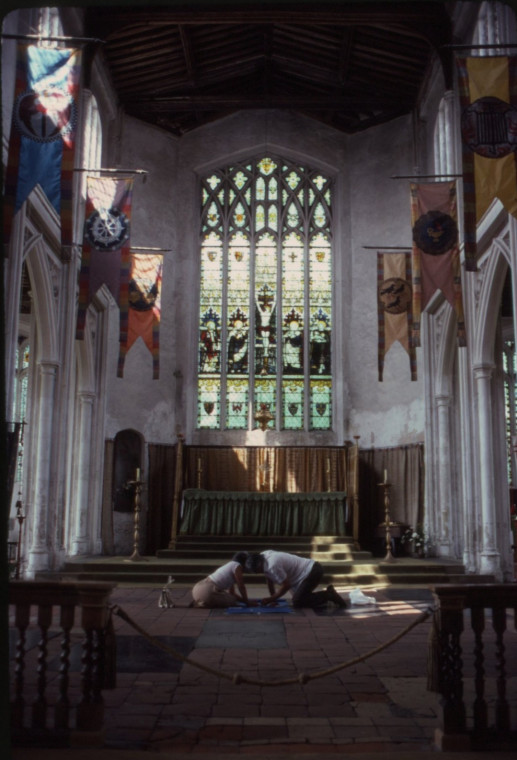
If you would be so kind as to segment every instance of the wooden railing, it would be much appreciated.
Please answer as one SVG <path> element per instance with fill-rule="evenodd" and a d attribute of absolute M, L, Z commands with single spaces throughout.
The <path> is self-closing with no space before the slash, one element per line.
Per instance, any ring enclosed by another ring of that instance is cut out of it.
<path fill-rule="evenodd" d="M 434 587 L 433 591 L 439 607 L 436 617 L 434 659 L 437 691 L 441 694 L 442 711 L 441 724 L 436 736 L 436 743 L 443 751 L 484 750 L 517 750 L 517 583 L 508 584 L 448 585 Z"/>
<path fill-rule="evenodd" d="M 68 582 L 14 581 L 9 584 L 11 671 L 11 736 L 14 744 L 46 741 L 48 746 L 54 743 L 67 745 L 74 733 L 87 733 L 91 741 L 102 734 L 104 715 L 104 704 L 102 689 L 110 685 L 106 665 L 110 662 L 106 636 L 109 617 L 109 597 L 115 584 L 103 582 Z M 81 656 L 75 657 L 76 650 Z"/>

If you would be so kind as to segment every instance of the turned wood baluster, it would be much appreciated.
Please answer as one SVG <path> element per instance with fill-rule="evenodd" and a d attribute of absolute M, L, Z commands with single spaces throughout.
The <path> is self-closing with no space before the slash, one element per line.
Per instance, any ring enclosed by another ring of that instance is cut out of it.
<path fill-rule="evenodd" d="M 107 601 L 111 589 L 96 587 L 79 591 L 82 610 L 82 625 L 85 631 L 85 639 L 83 643 L 82 698 L 77 711 L 77 727 L 81 730 L 102 730 L 104 711 L 104 702 L 101 689 L 103 685 L 102 681 L 104 676 L 104 637 L 103 633 L 106 627 L 108 618 L 108 608 Z"/>
<path fill-rule="evenodd" d="M 89 706 L 91 702 L 93 663 L 93 629 L 87 629 L 82 644 L 82 652 L 81 661 L 82 665 L 81 674 L 81 687 L 82 695 L 81 700 L 78 706 L 78 727 L 83 728 L 88 728 L 87 721 L 87 717 L 89 713 Z M 86 723 L 86 725 L 83 725 L 83 718 Z"/>
<path fill-rule="evenodd" d="M 30 604 L 20 604 L 16 606 L 15 619 L 15 625 L 18 631 L 18 636 L 16 644 L 15 661 L 14 686 L 14 692 L 13 699 L 11 703 L 11 722 L 14 728 L 22 728 L 24 723 L 25 701 L 23 694 L 24 688 L 25 652 L 26 636 L 26 632 L 30 619 Z"/>
<path fill-rule="evenodd" d="M 39 650 L 38 655 L 38 662 L 37 697 L 32 707 L 32 724 L 33 728 L 46 728 L 47 704 L 47 700 L 45 695 L 47 684 L 47 669 L 48 665 L 47 660 L 48 631 L 52 618 L 52 606 L 48 604 L 39 604 L 38 609 L 38 625 L 41 631 L 41 638 L 38 645 Z"/>
<path fill-rule="evenodd" d="M 67 729 L 69 726 L 70 702 L 68 694 L 71 644 L 71 637 L 70 633 L 74 623 L 74 617 L 75 609 L 74 605 L 63 605 L 61 609 L 60 624 L 63 630 L 63 637 L 61 643 L 59 678 L 59 696 L 55 708 L 55 727 L 61 729 Z"/>
<path fill-rule="evenodd" d="M 475 733 L 484 734 L 487 730 L 487 704 L 485 698 L 485 681 L 483 632 L 485 627 L 485 613 L 483 608 L 477 607 L 471 609 L 471 623 L 475 638 L 474 653 L 474 658 L 475 674 L 474 681 L 476 697 L 473 705 L 474 729 Z"/>
<path fill-rule="evenodd" d="M 506 609 L 502 608 L 492 608 L 492 622 L 494 630 L 496 634 L 496 667 L 497 675 L 496 679 L 497 693 L 497 697 L 495 709 L 496 713 L 496 727 L 498 731 L 508 732 L 510 728 L 510 721 L 509 706 L 506 697 L 506 659 L 505 654 L 504 633 L 506 629 Z"/>
<path fill-rule="evenodd" d="M 460 643 L 461 635 L 463 631 L 463 616 L 464 600 L 460 598 L 454 598 L 440 599 L 441 605 L 439 612 L 440 628 L 440 647 L 441 679 L 440 690 L 442 694 L 443 714 L 443 729 L 445 734 L 460 734 L 466 731 L 466 714 L 463 696 L 463 672 L 462 649 Z"/>

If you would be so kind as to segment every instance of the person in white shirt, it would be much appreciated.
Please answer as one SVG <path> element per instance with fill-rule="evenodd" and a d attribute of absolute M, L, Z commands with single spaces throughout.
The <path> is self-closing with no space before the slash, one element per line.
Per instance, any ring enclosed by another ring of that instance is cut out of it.
<path fill-rule="evenodd" d="M 213 572 L 204 579 L 195 584 L 192 590 L 193 602 L 193 607 L 218 608 L 237 606 L 238 602 L 242 602 L 248 606 L 257 606 L 258 602 L 249 600 L 243 577 L 243 570 L 248 556 L 248 552 L 238 552 L 231 560 Z M 236 586 L 240 594 L 235 590 Z"/>
<path fill-rule="evenodd" d="M 324 569 L 319 562 L 288 553 L 271 550 L 266 550 L 259 554 L 250 553 L 246 562 L 246 569 L 252 572 L 264 574 L 268 587 L 270 595 L 261 600 L 261 604 L 266 606 L 274 603 L 290 590 L 293 607 L 305 607 L 314 608 L 323 606 L 330 602 L 341 608 L 346 607 L 346 603 L 331 584 L 325 590 L 315 591 L 324 573 Z"/>

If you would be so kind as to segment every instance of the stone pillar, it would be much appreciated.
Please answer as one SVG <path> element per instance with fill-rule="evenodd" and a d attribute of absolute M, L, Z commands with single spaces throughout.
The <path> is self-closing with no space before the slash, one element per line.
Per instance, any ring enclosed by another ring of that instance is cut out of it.
<path fill-rule="evenodd" d="M 438 507 L 439 511 L 440 529 L 438 552 L 440 556 L 451 556 L 450 527 L 451 505 L 451 462 L 450 439 L 450 405 L 451 401 L 449 395 L 440 395 L 436 397 L 438 425 L 438 439 L 439 503 Z"/>
<path fill-rule="evenodd" d="M 496 547 L 496 515 L 495 504 L 493 430 L 491 404 L 491 381 L 494 368 L 492 365 L 474 367 L 474 375 L 477 389 L 478 405 L 479 439 L 479 471 L 481 514 L 481 534 L 478 544 L 481 548 L 481 561 L 480 572 L 493 575 L 500 581 L 502 577 L 500 555 Z"/>
<path fill-rule="evenodd" d="M 32 510 L 32 542 L 29 550 L 27 571 L 30 576 L 38 571 L 48 569 L 49 557 L 48 532 L 51 477 L 52 437 L 54 409 L 54 400 L 57 366 L 55 362 L 42 361 L 38 366 L 39 393 L 36 401 L 37 407 L 37 419 L 35 433 L 35 455 L 34 496 Z"/>
<path fill-rule="evenodd" d="M 71 553 L 75 555 L 87 553 L 90 549 L 88 523 L 90 487 L 91 474 L 90 470 L 93 405 L 95 394 L 87 391 L 79 392 L 79 424 L 77 433 L 78 449 L 78 467 L 76 509 Z"/>
<path fill-rule="evenodd" d="M 444 131 L 444 142 L 445 154 L 443 157 L 445 160 L 444 165 L 439 168 L 447 173 L 454 173 L 460 170 L 461 164 L 458 154 L 457 113 L 457 95 L 453 90 L 449 90 L 444 93 L 443 99 Z"/>

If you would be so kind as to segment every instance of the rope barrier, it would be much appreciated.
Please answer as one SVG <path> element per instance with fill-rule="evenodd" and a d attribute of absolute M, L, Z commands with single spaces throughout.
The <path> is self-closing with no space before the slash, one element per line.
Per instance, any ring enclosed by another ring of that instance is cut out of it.
<path fill-rule="evenodd" d="M 326 669 L 312 673 L 299 673 L 294 677 L 272 681 L 266 681 L 245 676 L 240 673 L 229 674 L 206 665 L 180 653 L 162 642 L 147 632 L 137 623 L 118 605 L 110 606 L 110 611 L 122 619 L 147 639 L 150 643 L 183 662 L 189 664 L 217 677 L 226 679 L 237 685 L 243 683 L 261 686 L 280 686 L 296 684 L 305 684 L 312 680 L 330 675 L 366 660 L 397 642 L 418 625 L 433 615 L 436 609 L 430 607 L 424 610 L 409 624 L 401 631 L 390 639 L 377 647 L 362 655 Z"/>

